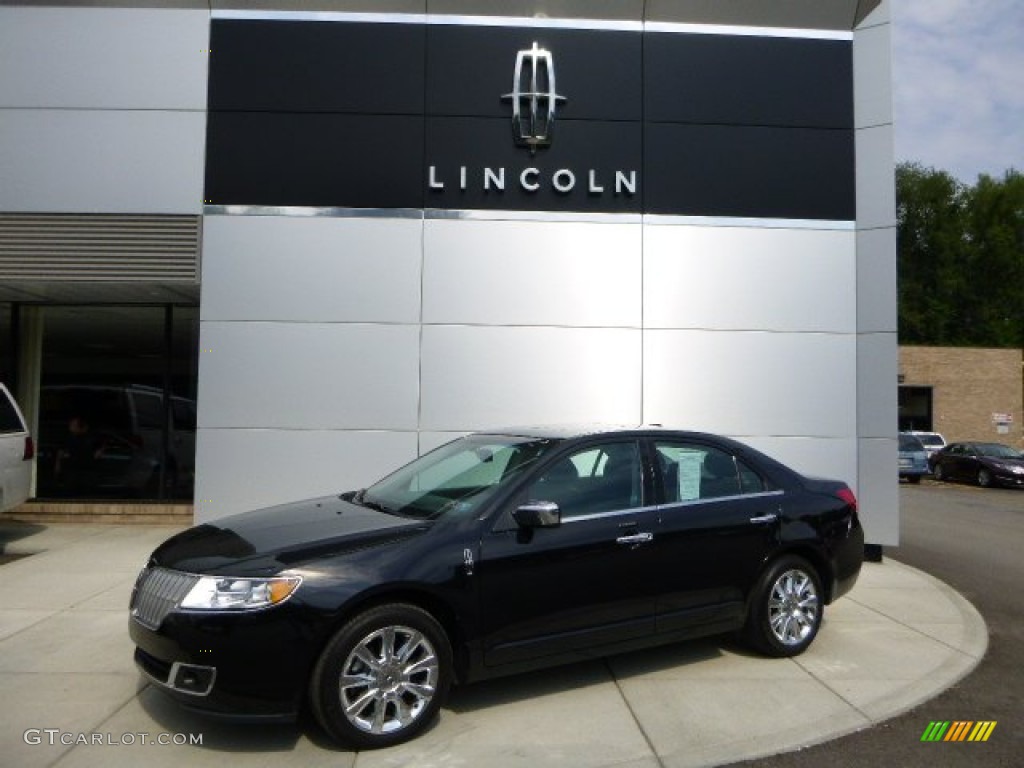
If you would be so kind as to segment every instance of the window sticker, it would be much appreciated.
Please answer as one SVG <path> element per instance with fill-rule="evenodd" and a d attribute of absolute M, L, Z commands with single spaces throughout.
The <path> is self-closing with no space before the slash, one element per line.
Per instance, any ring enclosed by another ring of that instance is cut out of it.
<path fill-rule="evenodd" d="M 701 478 L 703 463 L 707 452 L 691 448 L 672 446 L 659 446 L 658 450 L 670 461 L 678 465 L 678 501 L 685 501 L 700 499 Z"/>
<path fill-rule="evenodd" d="M 679 499 L 683 501 L 695 500 L 700 498 L 701 477 L 705 453 L 697 451 L 687 451 L 681 453 L 677 460 L 679 467 L 678 479 L 679 485 Z"/>

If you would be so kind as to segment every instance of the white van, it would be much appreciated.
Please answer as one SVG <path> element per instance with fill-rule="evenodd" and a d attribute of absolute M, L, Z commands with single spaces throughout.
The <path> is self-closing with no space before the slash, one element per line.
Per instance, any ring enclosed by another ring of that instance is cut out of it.
<path fill-rule="evenodd" d="M 21 504 L 27 500 L 30 491 L 32 462 L 35 453 L 34 444 L 19 408 L 5 386 L 0 382 L 0 513 Z"/>

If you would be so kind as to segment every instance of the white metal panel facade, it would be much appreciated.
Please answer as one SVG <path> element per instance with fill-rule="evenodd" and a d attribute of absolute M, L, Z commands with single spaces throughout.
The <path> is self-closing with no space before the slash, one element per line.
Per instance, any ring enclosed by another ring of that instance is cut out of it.
<path fill-rule="evenodd" d="M 894 544 L 899 540 L 895 460 L 896 390 L 895 237 L 888 7 L 885 1 L 852 31 L 857 221 L 715 220 L 665 216 L 554 216 L 541 212 L 474 211 L 472 216 L 425 210 L 266 211 L 260 216 L 206 207 L 203 226 L 196 520 L 205 521 L 262 504 L 365 485 L 403 461 L 465 431 L 513 423 L 587 421 L 660 422 L 733 435 L 808 473 L 837 476 L 858 491 L 869 543 Z M 27 57 L 25 67 L 0 66 L 0 212 L 204 213 L 204 165 L 207 159 L 207 84 L 211 13 L 203 10 L 63 9 L 0 7 L 0 56 Z M 859 14 L 857 2 L 847 0 L 766 10 L 763 3 L 737 3 L 726 14 L 706 3 L 647 3 L 648 20 L 667 35 L 680 24 L 746 24 L 743 35 L 757 35 L 756 24 L 846 32 Z M 405 13 L 498 13 L 498 3 L 400 4 Z M 622 13 L 642 32 L 644 5 L 633 2 Z M 457 171 L 444 169 L 450 188 Z"/>
<path fill-rule="evenodd" d="M 0 6 L 0 211 L 15 212 L 199 214 L 202 208 L 210 14 L 201 10 L 118 8 L 60 8 Z"/>

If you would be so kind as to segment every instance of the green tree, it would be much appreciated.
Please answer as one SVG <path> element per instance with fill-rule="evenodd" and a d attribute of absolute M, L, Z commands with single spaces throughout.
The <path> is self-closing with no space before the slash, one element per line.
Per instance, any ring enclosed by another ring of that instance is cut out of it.
<path fill-rule="evenodd" d="M 966 229 L 971 249 L 971 288 L 978 334 L 969 338 L 969 343 L 998 347 L 1024 347 L 1024 175 L 1011 170 L 1000 181 L 983 174 L 968 195 Z"/>
<path fill-rule="evenodd" d="M 974 187 L 963 184 L 945 172 L 905 163 L 896 169 L 897 197 L 899 300 L 899 330 L 902 343 L 959 346 L 1024 347 L 1024 175 L 1009 170 L 1001 180 L 982 175 Z"/>

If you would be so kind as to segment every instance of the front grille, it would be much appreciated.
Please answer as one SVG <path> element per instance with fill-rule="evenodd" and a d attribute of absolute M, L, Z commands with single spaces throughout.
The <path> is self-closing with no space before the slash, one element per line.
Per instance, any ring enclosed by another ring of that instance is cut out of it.
<path fill-rule="evenodd" d="M 145 627 L 156 630 L 170 611 L 176 607 L 198 581 L 198 576 L 158 567 L 145 569 L 140 575 L 133 597 L 130 614 Z"/>

